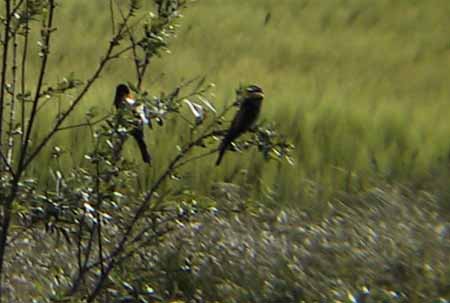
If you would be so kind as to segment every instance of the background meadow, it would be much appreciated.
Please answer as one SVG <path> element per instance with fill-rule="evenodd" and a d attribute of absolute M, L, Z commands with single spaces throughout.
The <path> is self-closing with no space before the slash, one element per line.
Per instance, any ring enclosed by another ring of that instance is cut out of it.
<path fill-rule="evenodd" d="M 219 110 L 235 101 L 235 90 L 242 83 L 255 83 L 263 87 L 266 95 L 260 121 L 274 124 L 296 147 L 292 156 L 294 164 L 279 160 L 264 161 L 260 152 L 227 153 L 220 167 L 215 167 L 216 154 L 191 163 L 199 151 L 210 122 L 219 123 L 213 116 L 193 134 L 184 117 L 191 117 L 187 108 L 165 120 L 164 126 L 144 130 L 154 159 L 153 166 L 143 165 L 134 139 L 127 140 L 122 151 L 126 161 L 115 154 L 122 146 L 121 138 L 103 122 L 93 128 L 73 128 L 95 113 L 95 119 L 114 113 L 113 102 L 116 84 L 137 81 L 132 54 L 111 61 L 64 124 L 68 129 L 58 132 L 37 158 L 31 158 L 43 136 L 59 122 L 57 115 L 71 106 L 82 88 L 40 97 L 37 123 L 33 125 L 31 148 L 23 143 L 25 164 L 11 158 L 15 173 L 0 166 L 0 302 L 133 302 L 158 303 L 224 302 L 367 302 L 447 302 L 450 298 L 450 202 L 450 2 L 446 0 L 282 0 L 194 0 L 179 21 L 177 37 L 160 57 L 153 57 L 142 87 L 155 97 L 171 91 L 184 80 L 206 78 L 213 88 L 206 96 Z M 89 79 L 103 55 L 120 20 L 119 7 L 138 14 L 124 23 L 142 20 L 159 0 L 57 0 L 48 67 L 43 91 L 66 78 Z M 26 81 L 31 92 L 40 66 L 41 20 L 50 20 L 53 0 L 17 2 L 5 0 L 2 10 L 8 3 L 35 4 L 39 11 L 31 29 Z M 168 23 L 175 14 L 163 8 L 151 22 L 157 38 L 140 35 L 140 41 L 152 41 L 140 50 L 158 51 L 158 41 L 169 32 Z M 119 48 L 129 46 L 127 32 L 123 37 Z M 115 22 L 111 22 L 110 5 L 114 1 Z M 6 113 L 11 113 L 12 104 L 5 103 Z M 11 54 L 3 64 L 13 65 Z M 145 9 L 134 9 L 138 1 Z M 63 148 L 62 156 L 54 147 Z"/>
<path fill-rule="evenodd" d="M 439 185 L 438 180 L 447 175 L 450 144 L 449 101 L 450 53 L 450 2 L 443 0 L 430 2 L 409 0 L 391 1 L 350 0 L 322 1 L 291 0 L 283 1 L 262 0 L 236 1 L 202 0 L 192 5 L 181 20 L 178 37 L 172 41 L 169 53 L 154 61 L 143 86 L 153 94 L 172 88 L 181 80 L 204 75 L 217 86 L 210 98 L 219 106 L 233 101 L 235 88 L 242 82 L 257 83 L 265 89 L 266 98 L 261 119 L 275 121 L 296 147 L 294 167 L 284 163 L 266 162 L 259 155 L 228 153 L 222 167 L 216 170 L 213 157 L 195 164 L 184 171 L 182 182 L 198 191 L 208 192 L 213 181 L 233 181 L 248 185 L 255 197 L 302 206 L 314 197 L 321 199 L 339 191 L 357 192 L 366 190 L 382 182 L 397 182 L 419 188 Z M 55 81 L 71 73 L 82 79 L 92 71 L 108 41 L 111 31 L 108 1 L 80 0 L 61 3 L 50 64 L 53 68 L 50 79 Z M 115 85 L 134 78 L 134 67 L 131 58 L 117 59 L 96 84 L 71 122 L 83 121 L 86 112 L 93 106 L 100 116 L 112 110 L 112 101 Z M 141 169 L 142 184 L 146 184 L 172 153 L 185 125 L 176 125 L 169 123 L 146 133 L 155 159 L 155 167 Z M 55 142 L 67 151 L 63 165 L 67 167 L 76 166 L 89 148 L 85 129 L 61 132 Z M 46 175 L 50 153 L 33 166 L 34 173 Z M 134 142 L 127 142 L 125 149 L 126 158 L 140 162 Z M 40 124 L 45 127 L 47 113 L 57 107 L 49 104 L 41 112 Z M 38 60 L 31 60 L 29 70 L 34 70 Z"/>

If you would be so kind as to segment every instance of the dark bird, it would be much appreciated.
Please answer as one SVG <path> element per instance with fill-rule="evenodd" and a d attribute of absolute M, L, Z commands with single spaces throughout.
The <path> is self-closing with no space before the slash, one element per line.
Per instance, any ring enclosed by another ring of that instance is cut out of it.
<path fill-rule="evenodd" d="M 143 128 L 145 124 L 150 125 L 150 120 L 146 117 L 143 105 L 137 105 L 135 100 L 131 96 L 130 90 L 127 85 L 123 84 L 117 85 L 116 92 L 114 103 L 115 107 L 119 110 L 121 110 L 127 107 L 131 109 L 136 119 L 133 124 L 133 128 L 129 132 L 135 139 L 137 143 L 141 153 L 142 158 L 145 163 L 151 163 L 151 157 L 144 140 L 144 135 Z"/>
<path fill-rule="evenodd" d="M 232 142 L 242 134 L 250 129 L 257 119 L 259 115 L 262 103 L 264 96 L 263 90 L 259 87 L 255 85 L 250 85 L 243 90 L 243 95 L 241 100 L 240 107 L 232 122 L 230 127 L 222 141 L 219 150 L 219 155 L 217 160 L 216 165 L 220 164 L 225 152 Z"/>

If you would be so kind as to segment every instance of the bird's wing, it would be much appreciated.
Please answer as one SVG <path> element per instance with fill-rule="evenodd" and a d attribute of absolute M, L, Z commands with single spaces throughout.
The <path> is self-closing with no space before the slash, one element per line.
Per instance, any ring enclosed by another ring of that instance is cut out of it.
<path fill-rule="evenodd" d="M 125 100 L 130 106 L 134 106 L 136 102 L 137 101 L 132 98 L 128 97 L 126 98 L 125 99 Z"/>
<path fill-rule="evenodd" d="M 235 129 L 236 131 L 243 132 L 250 128 L 256 119 L 258 113 L 254 109 L 254 108 L 246 106 L 241 106 L 241 107 L 232 122 L 230 129 Z"/>
<path fill-rule="evenodd" d="M 125 100 L 127 103 L 132 109 L 139 117 L 143 124 L 148 125 L 150 124 L 150 122 L 148 118 L 146 113 L 145 106 L 142 104 L 137 104 L 136 100 L 132 98 L 128 97 Z"/>
<path fill-rule="evenodd" d="M 135 109 L 136 113 L 137 113 L 144 124 L 147 125 L 150 123 L 148 118 L 147 117 L 145 110 L 145 108 L 143 104 L 136 106 Z"/>
<path fill-rule="evenodd" d="M 243 107 L 241 107 L 235 116 L 227 133 L 226 137 L 228 137 L 228 140 L 231 141 L 235 139 L 238 136 L 244 131 L 246 130 L 246 125 L 248 124 L 246 120 L 247 118 L 247 109 Z"/>

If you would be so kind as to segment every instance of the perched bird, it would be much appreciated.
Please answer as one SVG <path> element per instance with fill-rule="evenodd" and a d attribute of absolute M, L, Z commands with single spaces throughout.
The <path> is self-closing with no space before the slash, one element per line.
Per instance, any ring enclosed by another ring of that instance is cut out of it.
<path fill-rule="evenodd" d="M 146 145 L 144 138 L 143 125 L 150 125 L 150 122 L 146 115 L 144 105 L 137 105 L 136 101 L 131 97 L 130 90 L 127 85 L 123 84 L 119 84 L 116 89 L 116 93 L 114 101 L 114 104 L 117 109 L 123 109 L 127 107 L 131 109 L 136 119 L 133 124 L 134 127 L 129 132 L 135 139 L 141 152 L 142 158 L 145 163 L 151 163 L 151 157 Z"/>
<path fill-rule="evenodd" d="M 245 88 L 243 92 L 242 100 L 240 104 L 240 107 L 232 122 L 230 127 L 222 141 L 219 150 L 219 155 L 217 160 L 216 165 L 220 164 L 225 152 L 232 142 L 242 134 L 251 128 L 251 127 L 257 119 L 260 112 L 261 107 L 264 96 L 263 90 L 259 87 L 255 85 L 250 85 Z"/>

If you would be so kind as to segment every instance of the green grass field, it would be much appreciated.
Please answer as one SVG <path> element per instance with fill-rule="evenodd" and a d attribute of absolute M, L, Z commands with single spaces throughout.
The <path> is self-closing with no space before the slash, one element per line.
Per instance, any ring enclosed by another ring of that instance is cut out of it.
<path fill-rule="evenodd" d="M 0 167 L 0 301 L 29 302 L 293 302 L 447 302 L 450 297 L 450 223 L 450 100 L 450 2 L 446 0 L 198 0 L 185 10 L 176 39 L 171 42 L 170 51 L 152 61 L 142 88 L 157 96 L 171 91 L 183 81 L 203 76 L 216 87 L 206 96 L 220 109 L 234 101 L 236 88 L 242 83 L 257 83 L 265 92 L 261 121 L 274 122 L 295 146 L 294 165 L 274 160 L 266 162 L 256 149 L 245 153 L 227 152 L 221 167 L 215 167 L 216 154 L 176 170 L 187 158 L 185 145 L 201 154 L 197 138 L 205 133 L 190 133 L 190 124 L 175 114 L 166 119 L 164 126 L 145 131 L 153 156 L 153 166 L 143 165 L 134 140 L 128 139 L 122 151 L 128 162 L 120 160 L 121 137 L 100 123 L 96 139 L 91 128 L 75 128 L 59 132 L 36 159 L 31 157 L 47 131 L 53 128 L 59 112 L 63 111 L 80 91 L 69 91 L 69 96 L 42 96 L 37 120 L 30 146 L 22 146 L 29 156 Z M 91 77 L 112 36 L 109 0 L 55 0 L 58 4 L 44 89 L 70 75 L 85 81 Z M 129 53 L 108 65 L 64 126 L 82 124 L 92 109 L 101 117 L 112 112 L 116 84 L 136 81 L 133 57 Z M 33 91 L 39 67 L 39 19 L 32 26 L 27 81 Z M 53 1 L 42 1 L 46 8 L 39 13 L 48 21 Z M 11 90 L 6 90 L 5 118 L 11 113 Z M 10 85 L 13 61 L 9 54 L 6 83 Z M 9 131 L 7 119 L 3 120 L 2 144 Z M 51 150 L 56 144 L 65 151 L 59 158 Z M 12 0 L 0 5 L 3 10 L 11 3 L 30 4 Z M 210 114 L 206 122 L 198 128 L 209 131 Z M 156 1 L 141 1 L 149 10 Z M 130 1 L 112 0 L 124 8 Z M 167 20 L 161 12 L 155 22 Z"/>
<path fill-rule="evenodd" d="M 412 184 L 417 187 L 433 185 L 435 177 L 447 174 L 450 145 L 450 102 L 450 2 L 443 0 L 425 1 L 403 0 L 396 1 L 346 0 L 321 1 L 293 0 L 279 1 L 269 0 L 227 1 L 201 0 L 186 10 L 177 39 L 173 40 L 171 53 L 153 62 L 144 86 L 155 94 L 172 87 L 181 80 L 203 75 L 216 84 L 215 99 L 220 103 L 232 101 L 235 88 L 242 82 L 253 82 L 262 86 L 267 94 L 261 119 L 275 120 L 296 146 L 296 165 L 265 163 L 259 155 L 229 153 L 222 168 L 214 169 L 214 157 L 192 166 L 184 182 L 198 191 L 208 191 L 213 180 L 229 179 L 237 168 L 242 168 L 233 181 L 252 184 L 262 181 L 255 192 L 285 203 L 300 203 L 305 196 L 320 198 L 340 190 L 356 191 L 364 190 L 380 182 L 398 182 Z M 51 60 L 52 69 L 47 82 L 55 81 L 72 72 L 81 79 L 90 74 L 107 44 L 111 30 L 107 1 L 62 1 L 56 24 Z M 111 65 L 89 94 L 71 122 L 81 120 L 87 109 L 95 105 L 100 113 L 111 110 L 115 84 L 135 78 L 131 58 L 123 58 Z M 156 128 L 148 136 L 157 167 L 142 169 L 143 175 L 152 176 L 175 148 L 177 131 Z M 83 141 L 85 132 L 67 132 L 59 134 L 57 142 L 67 150 L 66 167 L 76 165 L 90 145 Z M 43 172 L 48 160 L 44 155 L 33 170 Z M 136 150 L 134 144 L 128 143 L 125 150 L 129 159 Z M 29 69 L 33 71 L 38 62 L 36 54 Z M 44 129 L 46 114 L 43 110 L 40 121 Z"/>

